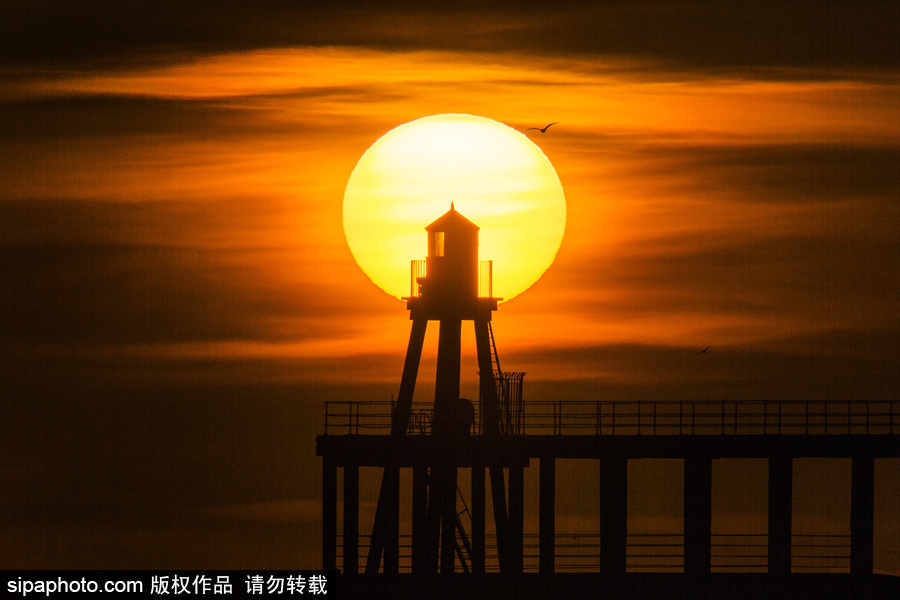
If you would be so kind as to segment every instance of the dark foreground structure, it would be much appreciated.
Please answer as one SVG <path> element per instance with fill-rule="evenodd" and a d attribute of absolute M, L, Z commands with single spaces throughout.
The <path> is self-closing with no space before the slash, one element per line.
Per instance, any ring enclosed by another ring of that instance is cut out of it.
<path fill-rule="evenodd" d="M 663 573 L 631 573 L 621 577 L 613 577 L 590 573 L 543 575 L 526 573 L 515 577 L 496 575 L 479 576 L 458 574 L 429 577 L 409 575 L 372 577 L 361 575 L 341 577 L 340 587 L 342 598 L 410 598 L 435 600 L 478 599 L 492 600 L 569 599 L 588 598 L 626 600 L 660 599 L 686 600 L 707 598 L 733 600 L 787 599 L 794 600 L 823 600 L 836 599 L 885 600 L 897 598 L 900 593 L 900 578 L 881 575 L 865 576 L 852 576 L 840 574 L 795 574 L 785 578 L 773 578 L 763 574 L 713 574 L 700 580 L 691 580 L 679 574 Z"/>
<path fill-rule="evenodd" d="M 491 264 L 478 261 L 477 227 L 452 209 L 428 227 L 428 259 L 413 262 L 408 308 L 413 325 L 397 403 L 326 403 L 326 433 L 317 439 L 317 454 L 323 458 L 323 568 L 342 571 L 341 589 L 352 591 L 351 597 L 506 598 L 582 597 L 621 598 L 867 598 L 900 597 L 900 578 L 873 575 L 875 460 L 900 457 L 900 402 L 795 403 L 737 402 L 626 403 L 590 401 L 522 404 L 523 374 L 501 371 L 490 321 L 499 299 L 491 295 Z M 847 458 L 852 465 L 850 536 L 797 536 L 792 533 L 793 459 L 810 457 Z M 627 530 L 628 460 L 648 458 L 682 459 L 684 483 L 683 535 L 633 536 Z M 768 463 L 768 532 L 756 536 L 714 535 L 712 528 L 712 461 L 727 458 L 757 458 Z M 584 535 L 574 556 L 556 532 L 556 466 L 558 458 L 594 461 L 600 472 L 600 535 Z M 440 322 L 434 406 L 414 404 L 412 400 L 427 322 Z M 474 322 L 480 379 L 478 404 L 459 398 L 461 322 Z M 383 476 L 371 536 L 360 536 L 360 468 L 377 468 Z M 524 534 L 524 471 L 536 459 L 538 468 L 539 531 L 535 541 Z M 401 506 L 411 506 L 411 533 L 400 535 Z M 342 476 L 342 531 L 338 536 L 338 471 Z M 825 565 L 822 573 L 794 573 L 804 564 Z M 469 476 L 467 501 L 458 486 L 461 470 Z M 410 497 L 401 499 L 401 480 L 412 483 Z M 486 520 L 489 481 L 493 528 Z M 650 572 L 656 567 L 677 572 Z"/>

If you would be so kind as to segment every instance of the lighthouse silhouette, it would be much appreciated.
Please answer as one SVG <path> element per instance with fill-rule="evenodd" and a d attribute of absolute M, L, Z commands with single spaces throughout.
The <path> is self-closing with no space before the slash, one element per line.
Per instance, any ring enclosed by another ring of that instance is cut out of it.
<path fill-rule="evenodd" d="M 478 290 L 478 235 L 479 227 L 458 212 L 451 202 L 451 209 L 424 229 L 428 232 L 428 254 L 426 260 L 426 276 L 416 278 L 419 287 L 417 296 L 424 302 L 433 305 L 432 315 L 447 314 L 453 309 L 460 310 L 470 307 L 474 300 L 477 304 Z M 416 303 L 415 299 L 410 311 Z"/>
<path fill-rule="evenodd" d="M 465 539 L 456 509 L 457 467 L 454 457 L 464 438 L 470 434 L 475 411 L 470 401 L 460 398 L 460 362 L 462 321 L 474 322 L 479 374 L 481 402 L 480 433 L 487 438 L 498 437 L 501 432 L 499 403 L 495 373 L 496 354 L 490 322 L 500 299 L 492 296 L 492 262 L 478 260 L 478 226 L 461 214 L 451 205 L 450 210 L 426 227 L 428 248 L 426 260 L 412 260 L 410 297 L 405 298 L 412 325 L 398 399 L 392 415 L 391 435 L 398 438 L 407 435 L 416 380 L 428 321 L 439 321 L 439 331 L 434 404 L 431 420 L 431 434 L 441 449 L 426 467 L 420 467 L 417 487 L 417 470 L 413 472 L 414 481 L 412 551 L 412 571 L 420 573 L 453 572 L 458 551 L 457 534 Z M 396 572 L 398 556 L 397 533 L 399 462 L 398 458 L 384 470 L 366 566 L 366 573 L 378 573 L 384 556 L 384 573 Z M 507 509 L 503 465 L 488 461 L 501 572 L 517 568 Z M 472 557 L 473 561 L 483 561 L 484 557 Z"/>

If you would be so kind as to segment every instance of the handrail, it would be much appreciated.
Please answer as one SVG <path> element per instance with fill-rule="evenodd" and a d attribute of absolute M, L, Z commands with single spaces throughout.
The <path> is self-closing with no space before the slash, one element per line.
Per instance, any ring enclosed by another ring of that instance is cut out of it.
<path fill-rule="evenodd" d="M 627 537 L 626 566 L 628 572 L 681 572 L 684 567 L 684 533 L 629 533 Z M 712 533 L 711 538 L 711 571 L 716 572 L 766 572 L 768 568 L 768 534 Z M 849 572 L 850 535 L 842 534 L 792 534 L 792 572 Z M 554 537 L 554 568 L 557 572 L 574 571 L 583 572 L 600 571 L 600 535 L 596 533 L 558 533 Z M 539 534 L 525 533 L 523 537 L 523 562 L 525 572 L 536 572 L 539 568 Z M 411 571 L 411 534 L 401 534 L 398 541 L 400 570 L 406 572 Z M 492 533 L 486 533 L 486 571 L 495 572 L 498 568 L 496 536 Z M 360 556 L 365 555 L 370 536 L 360 535 L 357 547 Z M 341 546 L 342 535 L 338 534 L 338 545 Z"/>
<path fill-rule="evenodd" d="M 762 401 L 654 401 L 650 402 L 596 401 L 530 401 L 520 429 L 522 434 L 543 435 L 588 434 L 599 435 L 841 435 L 851 434 L 866 435 L 900 434 L 900 400 L 827 402 L 789 401 L 766 402 Z M 391 427 L 392 404 L 387 401 L 325 401 L 325 434 L 387 433 Z M 430 417 L 433 405 L 427 402 L 413 403 L 411 435 L 430 433 Z M 480 431 L 480 411 L 476 404 L 474 431 Z"/>
<path fill-rule="evenodd" d="M 493 298 L 493 293 L 492 284 L 493 276 L 492 260 L 485 260 L 483 261 L 478 261 L 478 269 L 477 292 L 479 298 Z M 421 259 L 412 259 L 410 266 L 410 298 L 420 297 L 422 293 L 421 283 L 423 279 L 427 277 L 427 260 Z"/>

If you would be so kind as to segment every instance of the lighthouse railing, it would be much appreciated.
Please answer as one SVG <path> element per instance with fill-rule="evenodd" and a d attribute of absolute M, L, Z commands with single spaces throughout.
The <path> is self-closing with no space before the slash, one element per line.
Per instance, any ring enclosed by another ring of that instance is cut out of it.
<path fill-rule="evenodd" d="M 492 283 L 492 260 L 486 261 L 479 261 L 478 266 L 478 298 L 493 298 Z M 421 280 L 427 276 L 427 261 L 422 259 L 411 260 L 410 273 L 410 297 L 416 298 L 421 296 Z"/>
<path fill-rule="evenodd" d="M 426 260 L 422 259 L 423 260 L 411 260 L 410 297 L 421 297 L 421 284 L 420 280 L 426 276 Z"/>

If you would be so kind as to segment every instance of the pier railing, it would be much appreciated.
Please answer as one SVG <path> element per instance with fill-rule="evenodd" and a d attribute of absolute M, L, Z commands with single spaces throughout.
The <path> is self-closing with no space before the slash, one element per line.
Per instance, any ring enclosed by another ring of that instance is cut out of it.
<path fill-rule="evenodd" d="M 684 572 L 684 533 L 629 533 L 627 537 L 626 572 Z M 850 536 L 837 534 L 803 535 L 793 534 L 792 539 L 792 573 L 850 573 Z M 768 536 L 764 534 L 713 533 L 711 537 L 711 572 L 751 572 L 766 573 L 768 569 Z M 600 572 L 600 534 L 581 533 L 559 533 L 554 536 L 554 571 L 559 572 Z M 528 572 L 539 572 L 539 534 L 527 533 L 523 535 L 523 571 Z M 400 534 L 399 539 L 399 572 L 411 572 L 412 554 L 411 534 Z M 489 532 L 486 536 L 486 572 L 499 572 L 496 536 Z M 358 549 L 359 555 L 365 557 L 370 541 L 369 536 L 360 536 Z"/>
<path fill-rule="evenodd" d="M 525 402 L 522 427 L 523 435 L 737 435 L 786 434 L 800 435 L 900 434 L 900 400 L 890 401 L 855 401 L 833 402 L 797 401 L 683 401 L 623 402 L 589 401 Z M 325 434 L 330 435 L 361 434 L 387 434 L 390 430 L 394 403 L 387 401 L 358 402 L 350 401 L 326 401 Z M 408 435 L 430 434 L 432 403 L 413 403 Z M 475 406 L 473 433 L 481 430 L 479 406 Z"/>

